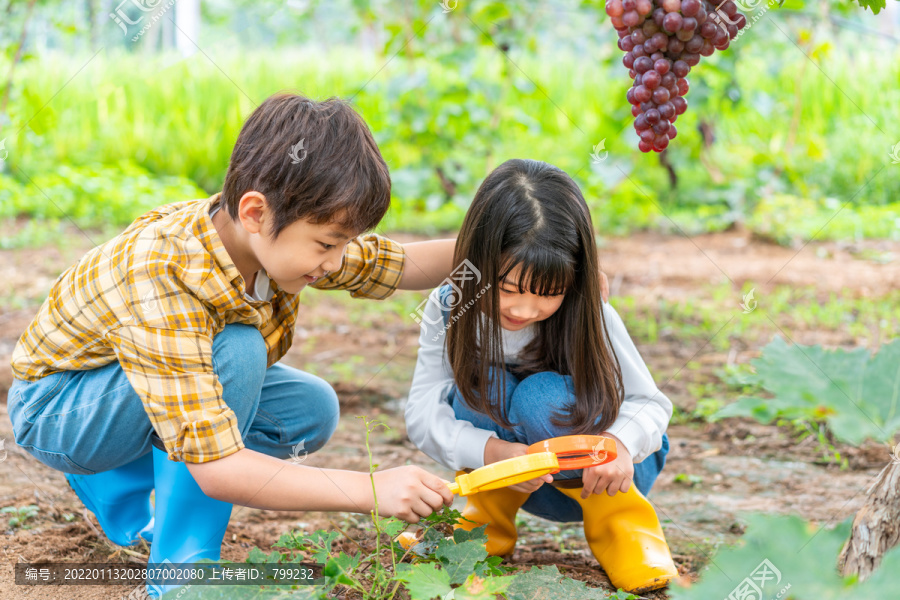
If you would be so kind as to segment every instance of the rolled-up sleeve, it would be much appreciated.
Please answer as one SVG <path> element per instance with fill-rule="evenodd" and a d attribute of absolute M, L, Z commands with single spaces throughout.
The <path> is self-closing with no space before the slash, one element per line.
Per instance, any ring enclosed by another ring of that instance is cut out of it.
<path fill-rule="evenodd" d="M 401 278 L 405 261 L 405 252 L 402 245 L 386 237 L 372 233 L 352 239 L 344 255 L 341 268 L 334 273 L 310 285 L 314 288 L 324 290 L 349 290 L 352 297 L 358 298 L 383 299 L 389 296 L 396 290 Z"/>
<path fill-rule="evenodd" d="M 196 331 L 172 330 L 133 325 L 120 327 L 107 335 L 127 379 L 141 398 L 151 423 L 165 446 L 170 460 L 197 463 L 202 463 L 223 458 L 244 448 L 236 415 L 222 399 L 222 386 L 214 371 L 212 361 L 212 339 L 204 333 Z"/>

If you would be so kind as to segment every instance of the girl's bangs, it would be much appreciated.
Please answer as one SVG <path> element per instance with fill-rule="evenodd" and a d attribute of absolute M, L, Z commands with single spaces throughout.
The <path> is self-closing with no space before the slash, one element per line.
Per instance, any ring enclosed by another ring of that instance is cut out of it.
<path fill-rule="evenodd" d="M 546 296 L 565 293 L 574 282 L 576 265 L 571 257 L 557 251 L 528 244 L 524 244 L 512 252 L 502 263 L 500 274 L 500 280 L 504 279 L 516 266 L 520 266 L 518 290 L 521 294 L 527 291 L 535 295 Z"/>

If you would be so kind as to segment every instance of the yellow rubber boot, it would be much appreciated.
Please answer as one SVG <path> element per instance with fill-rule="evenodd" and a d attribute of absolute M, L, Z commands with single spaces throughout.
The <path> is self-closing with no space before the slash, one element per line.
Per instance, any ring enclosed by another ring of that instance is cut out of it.
<path fill-rule="evenodd" d="M 592 494 L 586 499 L 581 498 L 582 487 L 564 488 L 556 486 L 558 490 L 581 504 L 584 515 L 584 530 L 586 539 L 593 554 L 615 587 L 637 594 L 665 587 L 671 579 L 677 576 L 677 569 L 673 561 L 658 518 L 652 506 L 633 484 L 626 493 L 619 492 L 610 498 L 606 493 Z"/>
<path fill-rule="evenodd" d="M 488 554 L 492 556 L 505 556 L 513 552 L 517 539 L 517 531 L 515 518 L 518 511 L 531 494 L 504 488 L 476 493 L 467 497 L 467 503 L 461 515 L 470 521 L 460 520 L 453 528 L 461 528 L 470 531 L 486 523 L 485 533 L 488 539 L 486 546 Z"/>
<path fill-rule="evenodd" d="M 461 515 L 470 521 L 461 520 L 453 527 L 470 531 L 486 523 L 485 533 L 488 539 L 486 546 L 488 554 L 492 556 L 503 556 L 512 553 L 517 539 L 517 529 L 515 523 L 515 515 L 531 494 L 504 488 L 476 493 L 466 497 L 467 503 Z M 397 537 L 398 543 L 406 550 L 420 542 L 414 532 L 406 532 Z M 457 477 L 467 471 L 457 471 Z"/>

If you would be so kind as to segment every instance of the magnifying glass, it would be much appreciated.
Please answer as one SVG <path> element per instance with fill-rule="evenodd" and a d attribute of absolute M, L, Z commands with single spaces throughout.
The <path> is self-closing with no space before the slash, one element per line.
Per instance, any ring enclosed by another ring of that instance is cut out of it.
<path fill-rule="evenodd" d="M 560 464 L 555 453 L 548 451 L 538 451 L 486 465 L 471 472 L 457 476 L 454 483 L 449 484 L 450 491 L 455 494 L 466 496 L 479 492 L 505 487 L 540 477 L 546 474 L 552 474 L 560 471 Z"/>
<path fill-rule="evenodd" d="M 616 459 L 617 455 L 617 448 L 615 440 L 604 436 L 586 435 L 571 435 L 552 438 L 530 445 L 527 450 L 529 456 L 547 452 L 552 452 L 557 456 L 560 470 L 568 470 L 581 469 L 608 463 Z"/>

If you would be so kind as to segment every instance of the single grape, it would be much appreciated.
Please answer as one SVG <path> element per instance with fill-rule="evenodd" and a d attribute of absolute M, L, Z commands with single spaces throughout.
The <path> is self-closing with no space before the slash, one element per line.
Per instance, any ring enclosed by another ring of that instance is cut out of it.
<path fill-rule="evenodd" d="M 746 17 L 742 14 L 738 14 L 733 20 L 736 27 L 740 30 L 746 26 L 747 22 Z"/>
<path fill-rule="evenodd" d="M 655 44 L 658 49 L 663 49 L 667 47 L 669 37 L 665 33 L 661 32 L 658 32 L 652 36 L 653 41 L 654 39 Z"/>
<path fill-rule="evenodd" d="M 685 51 L 689 53 L 697 53 L 702 47 L 704 41 L 702 37 L 698 35 L 696 35 L 685 43 Z"/>
<path fill-rule="evenodd" d="M 631 79 L 635 79 L 636 75 L 637 75 L 636 70 L 635 72 L 633 68 L 631 69 L 629 69 L 629 75 Z"/>
<path fill-rule="evenodd" d="M 616 30 L 622 29 L 626 27 L 622 16 L 618 16 L 616 17 L 610 17 L 610 22 Z"/>
<path fill-rule="evenodd" d="M 661 117 L 668 120 L 675 116 L 676 112 L 672 101 L 659 105 L 658 111 Z"/>
<path fill-rule="evenodd" d="M 673 139 L 675 138 L 677 134 L 677 130 L 675 126 L 674 125 L 670 125 L 670 127 L 668 131 L 667 130 L 667 135 L 669 139 Z"/>
<path fill-rule="evenodd" d="M 736 4 L 731 0 L 726 0 L 721 7 L 722 11 L 729 17 L 734 17 L 737 12 L 738 12 Z"/>
<path fill-rule="evenodd" d="M 653 145 L 653 149 L 657 151 L 657 152 L 661 152 L 666 149 L 669 143 L 668 136 L 660 138 L 657 138 Z"/>
<path fill-rule="evenodd" d="M 626 36 L 626 37 L 621 39 L 621 42 L 624 47 L 622 49 L 627 52 L 632 51 L 636 44 L 633 41 L 630 36 Z"/>
<path fill-rule="evenodd" d="M 656 27 L 662 27 L 666 13 L 664 9 L 660 7 L 655 9 L 652 14 L 652 18 L 653 22 L 658 26 Z"/>
<path fill-rule="evenodd" d="M 654 61 L 654 70 L 662 76 L 666 74 L 670 71 L 672 63 L 668 60 L 664 58 L 660 58 Z"/>
<path fill-rule="evenodd" d="M 663 60 L 665 59 L 665 55 L 661 52 L 654 52 L 650 57 L 654 62 L 654 69 L 656 64 L 659 60 Z"/>
<path fill-rule="evenodd" d="M 623 9 L 625 12 L 632 11 L 636 10 L 636 6 L 637 4 L 636 0 L 622 0 Z"/>
<path fill-rule="evenodd" d="M 709 21 L 701 25 L 699 32 L 701 36 L 706 39 L 713 39 L 716 35 L 718 29 L 714 23 Z"/>
<path fill-rule="evenodd" d="M 678 12 L 681 10 L 681 0 L 663 0 L 661 4 L 664 10 L 669 13 Z"/>
<path fill-rule="evenodd" d="M 636 59 L 633 53 L 629 52 L 624 55 L 622 60 L 624 67 L 631 69 L 634 65 Z"/>
<path fill-rule="evenodd" d="M 651 90 L 655 89 L 659 86 L 661 81 L 661 77 L 657 71 L 653 70 L 649 70 L 643 75 L 642 84 Z"/>
<path fill-rule="evenodd" d="M 621 16 L 624 11 L 621 0 L 608 0 L 606 3 L 606 12 L 608 16 L 613 17 Z"/>
<path fill-rule="evenodd" d="M 645 114 L 642 114 L 635 118 L 634 126 L 636 130 L 641 131 L 649 129 L 651 125 L 647 120 Z"/>
<path fill-rule="evenodd" d="M 694 17 L 700 25 L 704 24 L 708 19 L 708 14 L 706 10 L 702 7 Z"/>
<path fill-rule="evenodd" d="M 676 81 L 677 77 L 674 73 L 670 71 L 670 72 L 663 76 L 660 84 L 667 88 L 670 88 L 676 85 Z"/>
<path fill-rule="evenodd" d="M 653 9 L 653 3 L 649 0 L 637 0 L 636 4 L 636 8 L 639 15 L 644 16 L 649 15 Z"/>
<path fill-rule="evenodd" d="M 725 39 L 721 44 L 714 44 L 715 49 L 719 50 L 720 51 L 726 50 L 730 45 L 730 41 L 729 39 Z"/>
<path fill-rule="evenodd" d="M 641 85 L 635 87 L 634 95 L 636 100 L 641 103 L 646 102 L 650 100 L 653 94 L 653 92 L 645 86 Z"/>
<path fill-rule="evenodd" d="M 647 53 L 645 49 L 642 44 L 638 44 L 633 48 L 632 53 L 636 59 L 637 58 L 643 56 L 647 56 Z"/>
<path fill-rule="evenodd" d="M 667 50 L 670 55 L 680 54 L 684 49 L 684 42 L 674 36 L 669 39 L 668 43 Z"/>
<path fill-rule="evenodd" d="M 622 17 L 622 21 L 625 25 L 629 27 L 633 27 L 637 26 L 640 22 L 640 15 L 636 11 L 632 10 L 624 13 Z"/>
<path fill-rule="evenodd" d="M 639 106 L 633 105 L 631 108 L 631 112 L 633 117 L 636 117 L 641 114 L 641 112 Z"/>
<path fill-rule="evenodd" d="M 700 0 L 682 0 L 681 11 L 685 17 L 694 17 L 698 13 L 701 8 L 701 4 Z"/>
<path fill-rule="evenodd" d="M 665 17 L 663 24 L 663 28 L 670 33 L 674 33 L 678 31 L 682 28 L 683 24 L 683 19 L 681 15 L 674 12 L 669 12 Z"/>
<path fill-rule="evenodd" d="M 689 90 L 689 83 L 687 79 L 681 78 L 677 80 L 677 85 L 678 95 L 683 96 L 687 94 Z"/>
<path fill-rule="evenodd" d="M 704 39 L 701 48 L 699 52 L 701 56 L 708 57 L 714 53 L 715 49 L 713 45 L 710 40 Z"/>
<path fill-rule="evenodd" d="M 696 66 L 700 61 L 700 55 L 697 53 L 685 53 L 683 56 L 683 60 L 690 66 Z"/>
<path fill-rule="evenodd" d="M 688 41 L 693 36 L 693 32 L 682 29 L 676 32 L 675 31 L 675 36 L 680 40 L 684 42 Z"/>
<path fill-rule="evenodd" d="M 666 88 L 660 87 L 652 91 L 652 98 L 655 103 L 659 105 L 669 101 L 671 94 Z"/>
<path fill-rule="evenodd" d="M 636 87 L 643 84 L 643 76 L 642 74 L 638 74 L 633 78 L 634 80 L 634 87 Z"/>
<path fill-rule="evenodd" d="M 649 19 L 643 23 L 641 28 L 643 32 L 648 38 L 659 31 L 659 28 L 653 20 Z"/>
<path fill-rule="evenodd" d="M 733 24 L 728 24 L 726 28 L 730 39 L 734 39 L 737 36 L 738 30 L 737 26 Z"/>
<path fill-rule="evenodd" d="M 727 30 L 717 27 L 716 34 L 712 39 L 713 44 L 717 46 L 721 44 L 730 39 Z"/>
<path fill-rule="evenodd" d="M 649 57 L 643 56 L 635 59 L 633 65 L 635 70 L 640 74 L 642 74 L 649 70 L 653 69 L 653 61 Z"/>
<path fill-rule="evenodd" d="M 681 115 L 686 111 L 688 106 L 688 102 L 685 98 L 681 97 L 675 97 L 671 101 L 676 110 L 676 115 Z"/>
<path fill-rule="evenodd" d="M 674 63 L 672 71 L 676 77 L 683 77 L 687 76 L 691 69 L 687 62 L 683 60 L 679 60 Z"/>
<path fill-rule="evenodd" d="M 658 110 L 654 108 L 647 111 L 644 114 L 646 121 L 652 125 L 658 123 L 661 119 L 661 114 Z"/>
<path fill-rule="evenodd" d="M 652 144 L 657 136 L 652 130 L 648 129 L 640 132 L 640 139 L 645 142 Z"/>
<path fill-rule="evenodd" d="M 651 151 L 652 150 L 652 146 L 643 141 L 639 141 L 638 147 L 641 152 L 647 153 Z"/>
<path fill-rule="evenodd" d="M 694 31 L 698 26 L 696 19 L 688 17 L 683 19 L 682 28 L 688 31 Z"/>
<path fill-rule="evenodd" d="M 628 89 L 626 93 L 626 98 L 630 105 L 635 105 L 637 104 L 634 97 L 634 89 L 633 87 Z"/>
<path fill-rule="evenodd" d="M 640 107 L 642 112 L 646 112 L 651 109 L 655 108 L 655 104 L 649 101 L 648 101 L 640 103 Z"/>
<path fill-rule="evenodd" d="M 665 134 L 671 126 L 668 120 L 661 119 L 656 123 L 652 125 L 652 130 L 657 134 Z"/>

